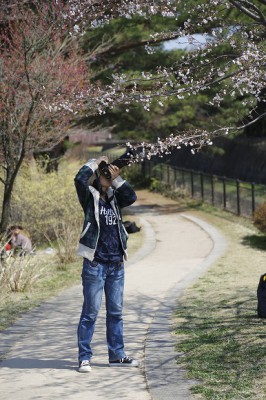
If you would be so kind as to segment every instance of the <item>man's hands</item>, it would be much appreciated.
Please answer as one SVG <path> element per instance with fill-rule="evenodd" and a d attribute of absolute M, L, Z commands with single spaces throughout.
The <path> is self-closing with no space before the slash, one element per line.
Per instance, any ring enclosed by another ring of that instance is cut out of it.
<path fill-rule="evenodd" d="M 118 167 L 111 164 L 109 164 L 109 161 L 107 156 L 101 156 L 95 161 L 98 165 L 103 161 L 110 165 L 108 165 L 108 169 L 110 172 L 111 176 L 111 180 L 113 180 L 118 177 L 120 173 L 120 169 Z"/>
<path fill-rule="evenodd" d="M 108 168 L 111 174 L 111 180 L 113 180 L 118 177 L 120 173 L 120 169 L 118 167 L 111 164 L 110 164 Z"/>

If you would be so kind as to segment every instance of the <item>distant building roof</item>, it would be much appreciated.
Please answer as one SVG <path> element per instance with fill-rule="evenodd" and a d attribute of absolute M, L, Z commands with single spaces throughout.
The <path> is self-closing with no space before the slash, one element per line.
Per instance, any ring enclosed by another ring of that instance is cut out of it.
<path fill-rule="evenodd" d="M 98 130 L 94 129 L 78 128 L 74 128 L 76 129 L 72 129 L 68 132 L 69 140 L 70 142 L 75 143 L 83 143 L 89 145 L 94 145 L 98 143 L 102 143 L 103 142 L 112 140 L 112 133 L 109 131 L 102 129 L 103 130 L 99 129 Z"/>

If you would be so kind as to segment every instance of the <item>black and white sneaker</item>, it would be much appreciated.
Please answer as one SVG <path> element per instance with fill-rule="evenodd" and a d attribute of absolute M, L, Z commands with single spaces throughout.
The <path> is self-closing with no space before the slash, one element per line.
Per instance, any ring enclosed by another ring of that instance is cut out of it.
<path fill-rule="evenodd" d="M 81 372 L 89 372 L 91 371 L 91 367 L 90 360 L 83 360 L 83 361 L 79 363 L 79 366 L 78 371 Z"/>
<path fill-rule="evenodd" d="M 109 366 L 121 367 L 125 366 L 134 367 L 138 367 L 138 361 L 131 358 L 127 356 L 126 356 L 122 358 L 114 361 L 109 361 Z"/>

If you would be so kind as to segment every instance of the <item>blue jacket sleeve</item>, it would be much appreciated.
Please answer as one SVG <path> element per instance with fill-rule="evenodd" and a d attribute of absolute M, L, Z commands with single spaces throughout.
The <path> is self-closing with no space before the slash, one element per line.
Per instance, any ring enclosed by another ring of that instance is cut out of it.
<path fill-rule="evenodd" d="M 123 180 L 120 176 L 113 180 L 113 186 L 115 190 L 115 196 L 119 207 L 122 208 L 132 205 L 137 199 L 137 198 L 136 194 L 132 188 L 126 180 Z"/>
<path fill-rule="evenodd" d="M 94 161 L 96 160 L 91 160 L 83 166 L 78 172 L 74 180 L 77 193 L 80 203 L 83 209 L 85 210 L 89 199 L 91 195 L 91 193 L 89 189 L 89 180 L 98 167 L 98 164 Z"/>

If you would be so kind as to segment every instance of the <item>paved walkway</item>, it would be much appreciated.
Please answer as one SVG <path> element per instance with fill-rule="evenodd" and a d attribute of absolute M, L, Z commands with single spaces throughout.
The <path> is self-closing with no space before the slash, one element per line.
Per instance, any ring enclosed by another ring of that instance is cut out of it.
<path fill-rule="evenodd" d="M 137 357 L 141 363 L 140 368 L 108 368 L 105 338 L 105 325 L 104 304 L 98 319 L 93 344 L 94 355 L 92 372 L 88 374 L 77 373 L 76 331 L 82 302 L 82 293 L 80 284 L 45 303 L 22 318 L 12 327 L 0 334 L 1 347 L 7 352 L 6 359 L 0 363 L 0 400 L 54 400 L 58 399 L 77 400 L 187 400 L 192 399 L 189 389 L 190 385 L 194 383 L 185 379 L 175 360 L 178 355 L 174 349 L 176 340 L 172 332 L 171 315 L 182 290 L 202 273 L 225 250 L 225 241 L 214 228 L 202 221 L 186 213 L 180 213 L 175 203 L 170 201 L 166 206 L 160 206 L 158 200 L 153 204 L 147 202 L 141 195 L 137 203 L 129 209 L 141 217 L 141 225 L 145 232 L 146 239 L 142 247 L 127 264 L 124 315 L 126 349 L 128 354 Z"/>

